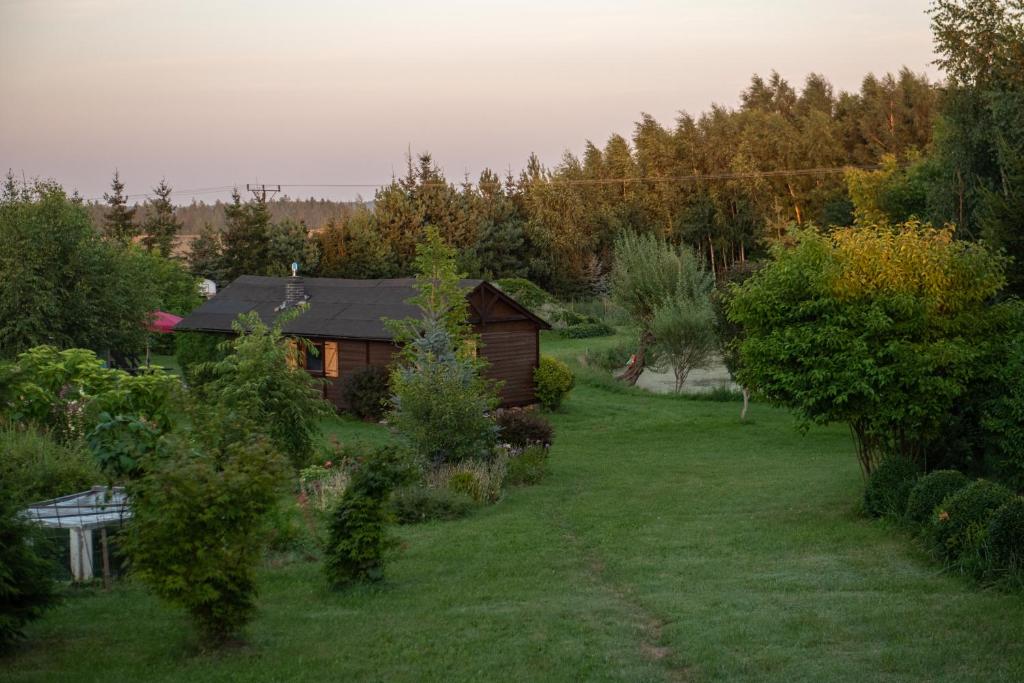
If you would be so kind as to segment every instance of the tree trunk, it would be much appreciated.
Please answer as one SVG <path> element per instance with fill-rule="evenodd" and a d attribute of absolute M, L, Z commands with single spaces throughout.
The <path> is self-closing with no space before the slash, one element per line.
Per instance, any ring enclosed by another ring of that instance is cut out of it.
<path fill-rule="evenodd" d="M 645 359 L 647 347 L 653 343 L 653 335 L 648 331 L 643 331 L 639 337 L 637 352 L 635 353 L 634 362 L 621 373 L 618 378 L 631 386 L 635 385 L 643 371 L 645 366 Z"/>
<path fill-rule="evenodd" d="M 745 421 L 746 416 L 748 409 L 749 404 L 750 392 L 748 388 L 744 387 L 742 388 L 743 404 L 740 417 L 741 421 Z"/>
<path fill-rule="evenodd" d="M 675 393 L 678 394 L 682 392 L 683 385 L 684 385 L 689 372 L 689 367 L 682 365 L 674 367 L 675 383 Z"/>

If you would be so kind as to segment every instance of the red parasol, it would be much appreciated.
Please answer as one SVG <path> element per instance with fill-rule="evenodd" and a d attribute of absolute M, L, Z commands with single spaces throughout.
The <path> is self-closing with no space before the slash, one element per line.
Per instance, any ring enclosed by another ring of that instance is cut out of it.
<path fill-rule="evenodd" d="M 164 311 L 154 311 L 153 318 L 148 327 L 150 331 L 162 334 L 167 334 L 172 332 L 175 325 L 183 319 L 180 317 Z"/>

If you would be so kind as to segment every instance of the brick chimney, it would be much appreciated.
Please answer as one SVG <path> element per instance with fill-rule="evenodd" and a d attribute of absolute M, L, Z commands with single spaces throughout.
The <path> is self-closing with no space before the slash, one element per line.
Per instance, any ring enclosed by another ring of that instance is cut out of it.
<path fill-rule="evenodd" d="M 305 292 L 303 278 L 294 274 L 287 279 L 284 306 L 286 308 L 292 308 L 307 300 Z"/>

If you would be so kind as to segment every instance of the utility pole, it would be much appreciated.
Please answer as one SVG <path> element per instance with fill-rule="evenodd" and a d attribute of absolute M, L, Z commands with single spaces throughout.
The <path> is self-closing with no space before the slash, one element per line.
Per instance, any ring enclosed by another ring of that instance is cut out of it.
<path fill-rule="evenodd" d="M 262 203 L 266 203 L 268 191 L 273 197 L 273 195 L 279 193 L 281 189 L 281 185 L 253 184 L 246 183 L 246 190 L 252 193 L 255 199 L 256 199 Z"/>

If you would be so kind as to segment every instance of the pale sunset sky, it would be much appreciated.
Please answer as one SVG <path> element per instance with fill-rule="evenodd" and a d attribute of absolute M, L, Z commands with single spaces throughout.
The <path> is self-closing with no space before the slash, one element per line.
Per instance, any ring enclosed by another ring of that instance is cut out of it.
<path fill-rule="evenodd" d="M 475 179 L 483 168 L 519 171 L 532 151 L 552 166 L 567 149 L 579 154 L 588 138 L 601 146 L 613 131 L 629 136 L 642 111 L 670 126 L 681 109 L 696 114 L 717 103 L 735 107 L 752 74 L 777 70 L 797 87 L 811 71 L 823 73 L 838 90 L 857 89 L 865 73 L 896 71 L 903 65 L 936 79 L 926 0 L 646 0 L 637 2 L 588 0 L 361 2 L 177 0 L 0 0 L 0 166 L 19 175 L 53 178 L 88 198 L 101 197 L 116 166 L 131 193 L 145 193 L 163 177 L 180 190 L 260 182 L 291 184 L 384 183 L 404 170 L 406 150 L 431 152 L 450 180 Z M 289 195 L 348 199 L 373 196 L 373 189 L 307 188 L 288 188 Z M 228 196 L 223 190 L 195 196 L 208 201 Z M 187 204 L 194 195 L 182 192 L 174 201 Z"/>

